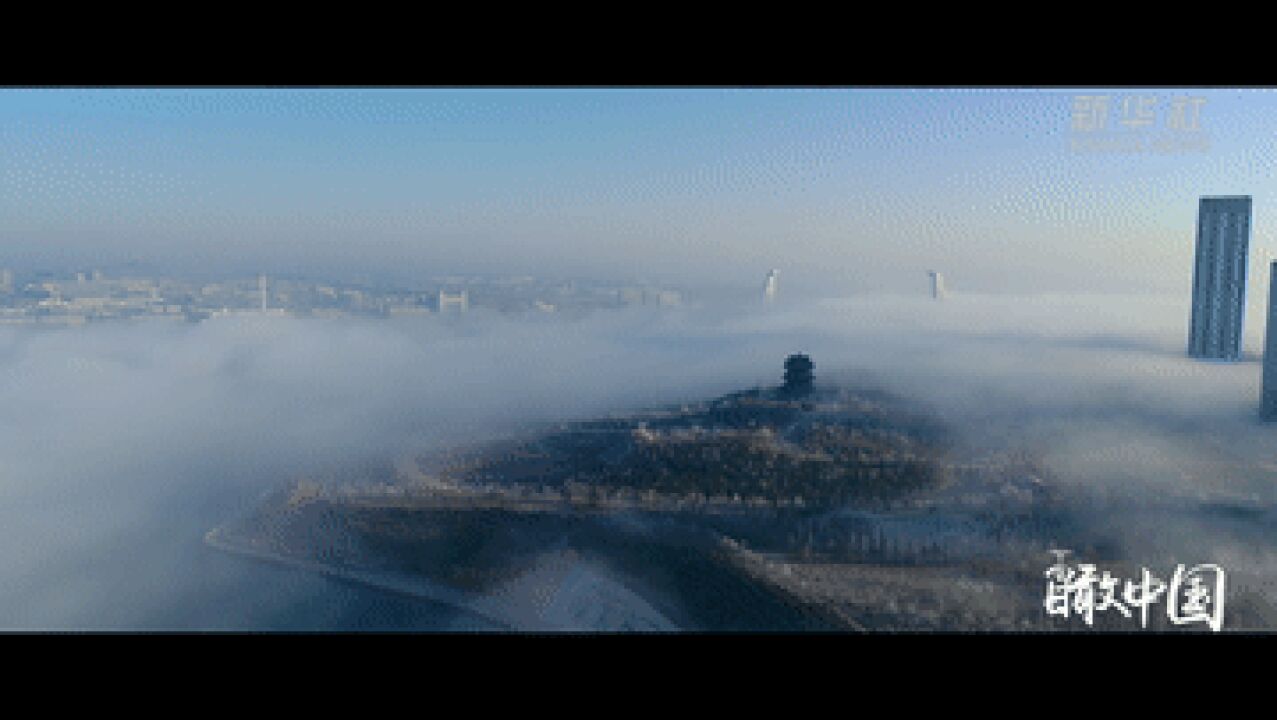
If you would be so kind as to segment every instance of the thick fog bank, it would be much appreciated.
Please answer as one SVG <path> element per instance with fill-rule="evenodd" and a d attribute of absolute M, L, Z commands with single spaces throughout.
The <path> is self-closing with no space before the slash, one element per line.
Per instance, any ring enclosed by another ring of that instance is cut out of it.
<path fill-rule="evenodd" d="M 408 451 L 490 437 L 531 422 L 577 418 L 699 398 L 779 380 L 784 356 L 801 350 L 814 357 L 818 382 L 875 384 L 917 400 L 973 439 L 1004 438 L 1039 449 L 1059 482 L 1164 502 L 1223 498 L 1263 505 L 1274 502 L 1269 467 L 1277 460 L 1277 429 L 1257 422 L 1259 363 L 1202 363 L 1184 357 L 1187 303 L 1179 298 L 1108 296 L 950 297 L 940 303 L 925 298 L 867 297 L 770 306 L 698 307 L 599 313 L 581 319 L 504 317 L 475 312 L 453 323 L 430 317 L 400 320 L 307 320 L 265 317 L 220 318 L 196 324 L 108 323 L 77 328 L 0 327 L 0 508 L 0 627 L 147 626 L 158 616 L 175 625 L 200 624 L 210 615 L 181 609 L 235 594 L 239 560 L 213 561 L 194 549 L 205 531 L 290 475 L 386 459 Z M 312 600 L 318 586 L 301 580 L 261 593 L 250 607 L 276 618 Z M 1238 533 L 1210 523 L 1200 537 L 1235 538 Z M 1246 345 L 1256 348 L 1263 329 L 1252 317 Z M 327 611 L 311 610 L 320 626 Z"/>

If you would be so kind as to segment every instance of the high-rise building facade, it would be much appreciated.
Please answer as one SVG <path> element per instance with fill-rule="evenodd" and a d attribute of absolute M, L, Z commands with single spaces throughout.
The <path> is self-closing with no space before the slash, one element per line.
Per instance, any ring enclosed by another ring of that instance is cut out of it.
<path fill-rule="evenodd" d="M 944 298 L 945 292 L 944 279 L 942 273 L 935 271 L 928 271 L 931 284 L 931 297 L 938 300 Z"/>
<path fill-rule="evenodd" d="M 773 269 L 768 272 L 765 280 L 764 291 L 764 302 L 769 303 L 774 302 L 777 294 L 778 276 L 778 270 Z"/>
<path fill-rule="evenodd" d="M 1261 417 L 1265 420 L 1277 420 L 1277 261 L 1271 263 L 1269 297 L 1262 373 L 1261 406 Z"/>
<path fill-rule="evenodd" d="M 1251 224 L 1251 198 L 1247 196 L 1202 197 L 1199 206 L 1191 316 L 1188 349 L 1189 355 L 1201 358 L 1235 360 L 1240 358 L 1246 287 L 1247 263 Z"/>

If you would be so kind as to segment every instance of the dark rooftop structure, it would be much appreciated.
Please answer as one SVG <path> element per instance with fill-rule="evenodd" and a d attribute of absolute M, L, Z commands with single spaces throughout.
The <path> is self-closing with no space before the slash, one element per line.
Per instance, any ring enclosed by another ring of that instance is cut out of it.
<path fill-rule="evenodd" d="M 786 394 L 801 395 L 809 393 L 812 389 L 814 364 L 808 355 L 802 354 L 793 354 L 788 357 L 784 364 L 784 384 L 782 389 Z"/>

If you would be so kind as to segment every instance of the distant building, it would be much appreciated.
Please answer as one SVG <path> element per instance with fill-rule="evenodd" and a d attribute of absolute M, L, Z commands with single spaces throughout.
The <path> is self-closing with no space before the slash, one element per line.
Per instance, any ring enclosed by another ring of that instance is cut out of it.
<path fill-rule="evenodd" d="M 268 282 L 266 274 L 261 274 L 258 278 L 258 286 L 260 297 L 260 309 L 264 314 L 267 310 L 268 302 Z"/>
<path fill-rule="evenodd" d="M 813 374 L 814 364 L 808 355 L 802 354 L 793 354 L 788 357 L 784 364 L 784 384 L 782 390 L 789 394 L 805 394 L 811 390 L 813 383 Z"/>
<path fill-rule="evenodd" d="M 764 288 L 764 302 L 770 303 L 775 301 L 777 292 L 778 276 L 778 269 L 771 269 L 766 276 Z"/>
<path fill-rule="evenodd" d="M 1261 405 L 1261 417 L 1267 421 L 1277 420 L 1277 261 L 1271 263 L 1269 295 L 1262 374 Z"/>
<path fill-rule="evenodd" d="M 387 314 L 391 317 L 419 316 L 432 314 L 429 308 L 416 305 L 394 305 L 387 308 Z"/>
<path fill-rule="evenodd" d="M 1248 250 L 1251 227 L 1251 198 L 1247 196 L 1205 197 L 1200 199 L 1196 242 L 1196 253 L 1188 350 L 1190 356 L 1201 358 L 1235 360 L 1240 358 L 1245 299 Z"/>
<path fill-rule="evenodd" d="M 932 299 L 942 299 L 945 294 L 944 277 L 939 271 L 927 271 L 930 278 L 931 295 Z"/>
<path fill-rule="evenodd" d="M 14 291 L 12 271 L 6 268 L 1 270 L 0 271 L 0 294 L 12 294 Z"/>
<path fill-rule="evenodd" d="M 451 294 L 441 289 L 438 293 L 438 311 L 442 313 L 453 311 L 460 313 L 465 313 L 468 309 L 468 291 L 464 290 L 454 294 Z"/>
<path fill-rule="evenodd" d="M 678 291 L 668 290 L 660 290 L 653 293 L 655 304 L 661 306 L 675 306 L 680 305 L 682 300 L 681 295 Z"/>
<path fill-rule="evenodd" d="M 631 306 L 675 306 L 681 304 L 682 300 L 681 293 L 674 290 L 666 290 L 650 287 L 625 287 L 616 290 L 616 296 L 622 305 Z"/>

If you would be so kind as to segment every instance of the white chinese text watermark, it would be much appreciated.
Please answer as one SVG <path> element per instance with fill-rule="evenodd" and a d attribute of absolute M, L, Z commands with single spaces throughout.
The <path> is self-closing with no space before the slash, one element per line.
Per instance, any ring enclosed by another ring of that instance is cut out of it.
<path fill-rule="evenodd" d="M 1217 633 L 1222 629 L 1225 603 L 1225 570 L 1216 564 L 1197 565 L 1190 568 L 1178 564 L 1169 581 L 1161 580 L 1144 567 L 1138 580 L 1116 578 L 1107 570 L 1099 572 L 1093 563 L 1066 564 L 1065 558 L 1070 552 L 1066 550 L 1052 550 L 1057 562 L 1045 571 L 1047 583 L 1044 605 L 1047 615 L 1065 618 L 1076 616 L 1089 626 L 1093 624 L 1096 613 L 1115 612 L 1133 620 L 1137 613 L 1141 628 L 1147 628 L 1151 607 L 1164 598 L 1167 621 L 1174 625 L 1204 624 Z"/>
<path fill-rule="evenodd" d="M 1097 94 L 1093 95 L 1076 95 L 1072 98 L 1071 117 L 1071 147 L 1077 153 L 1144 153 L 1165 154 L 1185 152 L 1203 152 L 1209 150 L 1209 139 L 1202 127 L 1202 117 L 1207 98 L 1190 96 L 1122 95 Z"/>

